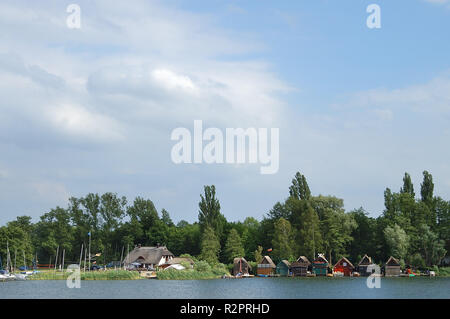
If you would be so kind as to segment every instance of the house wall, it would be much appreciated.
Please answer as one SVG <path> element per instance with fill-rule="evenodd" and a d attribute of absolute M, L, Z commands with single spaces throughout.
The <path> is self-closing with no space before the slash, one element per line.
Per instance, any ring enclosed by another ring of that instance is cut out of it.
<path fill-rule="evenodd" d="M 313 264 L 313 272 L 318 276 L 326 276 L 327 272 L 327 268 L 328 264 L 322 264 L 318 265 Z"/>
<path fill-rule="evenodd" d="M 257 274 L 260 275 L 270 275 L 274 273 L 274 269 L 272 268 L 264 268 L 258 267 L 257 270 Z"/>
<path fill-rule="evenodd" d="M 400 266 L 385 266 L 385 276 L 389 277 L 390 276 L 400 276 Z"/>
<path fill-rule="evenodd" d="M 291 268 L 291 273 L 292 271 L 293 276 L 306 276 L 307 274 L 307 267 L 293 267 L 295 268 Z"/>
<path fill-rule="evenodd" d="M 276 271 L 276 273 L 281 275 L 284 276 L 288 276 L 289 274 L 289 268 L 284 264 L 277 266 Z"/>

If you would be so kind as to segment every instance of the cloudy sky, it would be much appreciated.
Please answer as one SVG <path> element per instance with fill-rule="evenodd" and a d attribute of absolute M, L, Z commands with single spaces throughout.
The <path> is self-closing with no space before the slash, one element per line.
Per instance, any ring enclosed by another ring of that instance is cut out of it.
<path fill-rule="evenodd" d="M 450 200 L 450 0 L 297 1 L 226 0 L 120 1 L 76 1 L 81 9 L 81 29 L 69 29 L 66 24 L 69 1 L 38 1 L 2 0 L 0 8 L 0 225 L 24 213 L 36 219 L 51 208 L 66 205 L 69 197 L 110 191 L 132 198 L 142 196 L 153 200 L 158 209 L 166 208 L 174 220 L 196 221 L 199 197 L 204 185 L 215 184 L 224 214 L 230 220 L 241 220 L 246 216 L 262 217 L 277 201 L 286 198 L 291 179 L 297 170 L 306 175 L 313 194 L 334 195 L 343 198 L 347 211 L 362 206 L 374 217 L 383 211 L 383 192 L 386 186 L 398 191 L 405 171 L 411 174 L 418 194 L 423 170 L 433 173 L 436 194 Z M 280 168 L 276 175 L 260 175 L 260 164 L 173 164 L 170 155 L 174 142 L 170 140 L 171 131 L 179 126 L 193 130 L 193 120 L 202 120 L 204 128 L 280 128 Z M 378 3 L 381 9 L 381 29 L 367 29 L 367 5 Z"/>

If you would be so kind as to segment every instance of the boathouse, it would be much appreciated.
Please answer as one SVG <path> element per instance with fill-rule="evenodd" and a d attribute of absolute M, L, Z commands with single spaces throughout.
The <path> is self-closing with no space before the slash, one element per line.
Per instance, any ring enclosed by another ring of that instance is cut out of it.
<path fill-rule="evenodd" d="M 385 265 L 385 276 L 387 277 L 400 276 L 401 271 L 400 268 L 400 264 L 398 260 L 391 256 L 388 260 Z"/>
<path fill-rule="evenodd" d="M 321 254 L 319 254 L 317 258 L 312 262 L 312 269 L 313 273 L 317 276 L 327 276 L 328 262 L 325 257 Z"/>
<path fill-rule="evenodd" d="M 276 274 L 280 275 L 281 276 L 289 276 L 290 274 L 290 262 L 286 260 L 283 260 L 279 262 L 276 267 Z"/>
<path fill-rule="evenodd" d="M 293 276 L 306 276 L 307 274 L 308 268 L 309 268 L 311 264 L 307 257 L 303 256 L 301 256 L 296 260 L 298 261 L 293 262 L 290 267 L 290 270 Z"/>
<path fill-rule="evenodd" d="M 344 276 L 351 276 L 355 268 L 351 262 L 345 257 L 342 257 L 334 266 L 334 272 L 337 273 L 343 273 Z"/>
<path fill-rule="evenodd" d="M 130 252 L 128 254 L 123 261 L 124 264 L 127 269 L 136 269 L 134 268 L 153 270 L 165 264 L 166 264 L 174 258 L 174 255 L 164 246 L 149 247 L 145 247 L 137 246 Z"/>
<path fill-rule="evenodd" d="M 274 274 L 276 267 L 272 260 L 269 256 L 264 256 L 260 263 L 257 266 L 257 275 L 260 276 L 271 276 Z"/>
<path fill-rule="evenodd" d="M 249 275 L 249 273 L 252 267 L 251 266 L 246 260 L 245 258 L 241 257 L 240 258 L 238 257 L 239 258 L 234 258 L 233 263 L 233 275 L 236 276 Z"/>
<path fill-rule="evenodd" d="M 373 265 L 371 257 L 367 256 L 367 254 L 364 255 L 364 256 L 358 264 L 357 269 L 361 276 L 370 276 L 372 273 L 372 271 L 368 271 L 368 269 L 369 265 Z"/>

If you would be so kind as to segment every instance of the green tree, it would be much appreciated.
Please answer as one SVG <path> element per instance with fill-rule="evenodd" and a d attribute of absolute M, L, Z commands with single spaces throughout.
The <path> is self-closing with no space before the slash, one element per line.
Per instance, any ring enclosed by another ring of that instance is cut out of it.
<path fill-rule="evenodd" d="M 275 231 L 274 233 L 274 237 L 272 241 L 273 252 L 273 256 L 276 261 L 279 261 L 283 259 L 291 259 L 294 255 L 296 251 L 293 229 L 292 228 L 290 222 L 283 218 L 279 218 L 275 223 L 274 227 Z"/>
<path fill-rule="evenodd" d="M 314 210 L 309 202 L 300 201 L 299 206 L 304 206 L 305 208 L 299 208 L 304 212 L 300 215 L 299 234 L 299 240 L 297 240 L 297 244 L 299 242 L 300 252 L 312 260 L 314 259 L 316 254 L 321 251 L 322 247 L 322 238 L 320 230 L 320 222 L 317 214 Z"/>
<path fill-rule="evenodd" d="M 203 230 L 208 227 L 211 227 L 220 240 L 223 234 L 223 230 L 226 223 L 225 217 L 221 214 L 220 209 L 220 205 L 219 201 L 216 197 L 216 193 L 215 186 L 214 185 L 210 186 L 204 186 L 204 195 L 201 194 L 201 200 L 199 203 L 199 213 L 198 218 L 201 229 Z"/>
<path fill-rule="evenodd" d="M 256 263 L 262 262 L 261 261 L 263 258 L 262 254 L 263 248 L 262 246 L 258 246 L 256 250 L 254 252 L 254 259 Z"/>
<path fill-rule="evenodd" d="M 445 256 L 446 252 L 444 245 L 445 245 L 444 241 L 439 239 L 437 234 L 431 231 L 429 226 L 425 225 L 421 225 L 420 230 L 422 237 L 422 245 L 423 253 L 425 261 L 428 266 L 437 265 L 440 263 L 441 259 Z"/>
<path fill-rule="evenodd" d="M 409 239 L 407 235 L 403 229 L 399 226 L 396 223 L 393 227 L 389 226 L 385 228 L 384 233 L 385 237 L 389 250 L 390 255 L 404 260 L 407 254 L 409 245 Z"/>
<path fill-rule="evenodd" d="M 311 195 L 311 193 L 308 184 L 304 175 L 303 175 L 299 172 L 297 172 L 293 180 L 292 179 L 292 184 L 289 189 L 290 197 L 292 197 L 296 199 L 309 200 Z"/>
<path fill-rule="evenodd" d="M 205 261 L 211 264 L 214 264 L 218 263 L 218 257 L 220 250 L 220 242 L 215 233 L 212 227 L 207 226 L 203 232 L 201 243 L 201 253 L 200 258 Z"/>
<path fill-rule="evenodd" d="M 423 202 L 424 202 L 431 208 L 433 198 L 434 186 L 432 175 L 426 171 L 424 171 L 423 174 L 423 181 L 421 185 L 421 198 Z"/>
<path fill-rule="evenodd" d="M 403 180 L 403 186 L 400 191 L 401 193 L 405 193 L 410 194 L 414 199 L 415 195 L 414 188 L 411 178 L 409 174 L 405 172 L 405 174 Z"/>
<path fill-rule="evenodd" d="M 228 259 L 228 261 L 232 262 L 234 258 L 239 257 L 243 257 L 245 252 L 242 244 L 242 240 L 238 233 L 235 229 L 231 229 L 229 233 L 227 241 L 225 247 L 225 253 Z"/>

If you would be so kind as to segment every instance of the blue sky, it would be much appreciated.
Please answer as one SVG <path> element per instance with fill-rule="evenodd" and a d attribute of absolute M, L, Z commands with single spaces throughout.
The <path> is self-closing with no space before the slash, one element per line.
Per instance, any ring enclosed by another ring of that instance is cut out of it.
<path fill-rule="evenodd" d="M 77 1 L 81 8 L 81 29 L 68 29 L 66 7 L 72 2 L 50 1 L 3 1 L 0 5 L 0 155 L 0 224 L 26 213 L 35 219 L 57 205 L 66 206 L 68 197 L 111 191 L 132 198 L 142 196 L 152 199 L 158 209 L 166 208 L 175 220 L 197 220 L 199 196 L 203 186 L 215 183 L 225 216 L 230 220 L 241 220 L 246 216 L 262 217 L 278 201 L 286 198 L 291 179 L 297 170 L 307 176 L 313 194 L 335 195 L 343 199 L 347 210 L 362 206 L 374 217 L 383 211 L 383 192 L 386 186 L 398 191 L 405 171 L 411 173 L 418 195 L 423 169 L 433 173 L 436 194 L 450 199 L 450 127 L 450 0 L 370 1 L 178 1 L 136 1 L 132 3 L 101 1 Z M 278 127 L 280 131 L 280 170 L 275 175 L 259 175 L 259 165 L 176 165 L 170 161 L 171 131 L 180 126 L 192 129 L 194 119 L 202 119 L 205 127 Z M 366 7 L 374 2 L 381 7 L 381 29 L 368 29 Z"/>

